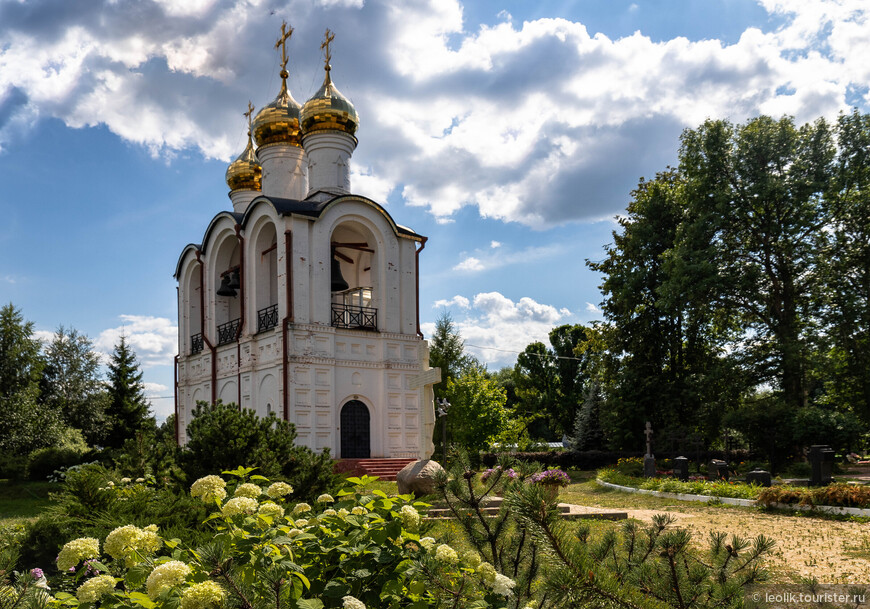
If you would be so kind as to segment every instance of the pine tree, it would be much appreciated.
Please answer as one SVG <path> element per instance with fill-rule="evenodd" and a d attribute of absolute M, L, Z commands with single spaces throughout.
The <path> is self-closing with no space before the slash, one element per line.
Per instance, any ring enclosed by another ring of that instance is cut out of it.
<path fill-rule="evenodd" d="M 7 398 L 26 390 L 37 390 L 36 386 L 40 377 L 44 363 L 40 355 L 41 344 L 39 340 L 33 336 L 33 322 L 25 322 L 19 310 L 10 303 L 0 308 L 0 398 Z"/>
<path fill-rule="evenodd" d="M 108 367 L 109 397 L 108 414 L 111 420 L 111 432 L 106 444 L 112 447 L 121 447 L 128 438 L 132 438 L 138 430 L 153 424 L 153 420 L 149 415 L 150 406 L 145 397 L 141 371 L 134 352 L 122 334 L 119 344 L 116 344 Z"/>
<path fill-rule="evenodd" d="M 605 448 L 605 439 L 599 418 L 601 408 L 602 398 L 599 381 L 593 381 L 588 389 L 585 401 L 577 413 L 574 425 L 574 434 L 570 441 L 574 451 L 601 450 Z"/>

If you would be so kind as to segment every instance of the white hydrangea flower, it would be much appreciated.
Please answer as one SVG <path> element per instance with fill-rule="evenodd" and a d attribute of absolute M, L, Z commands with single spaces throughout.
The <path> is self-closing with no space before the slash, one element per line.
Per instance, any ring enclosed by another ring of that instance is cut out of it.
<path fill-rule="evenodd" d="M 508 577 L 502 574 L 496 574 L 492 584 L 493 592 L 501 596 L 508 597 L 513 596 L 513 587 L 515 586 L 515 582 Z"/>
<path fill-rule="evenodd" d="M 413 506 L 407 505 L 403 505 L 399 512 L 399 516 L 405 528 L 411 531 L 415 531 L 420 523 L 421 517 L 417 510 Z"/>
<path fill-rule="evenodd" d="M 368 513 L 368 510 L 364 507 L 360 506 L 356 506 L 352 508 L 351 513 L 355 515 L 364 515 Z"/>
<path fill-rule="evenodd" d="M 112 593 L 116 585 L 116 579 L 110 575 L 99 575 L 84 582 L 77 590 L 76 595 L 81 602 L 86 603 L 91 603 L 95 602 L 105 595 Z"/>
<path fill-rule="evenodd" d="M 270 497 L 274 499 L 288 495 L 293 493 L 293 489 L 291 485 L 283 482 L 275 482 L 266 488 L 266 494 Z"/>
<path fill-rule="evenodd" d="M 295 506 L 293 510 L 293 514 L 296 515 L 304 513 L 311 511 L 311 506 L 307 503 L 300 503 Z"/>
<path fill-rule="evenodd" d="M 146 580 L 146 588 L 149 598 L 155 601 L 163 590 L 182 584 L 191 572 L 191 568 L 186 564 L 180 561 L 174 560 L 156 566 Z"/>
<path fill-rule="evenodd" d="M 482 562 L 477 568 L 477 572 L 481 577 L 486 584 L 491 585 L 493 584 L 496 578 L 497 573 L 493 565 L 487 562 Z"/>
<path fill-rule="evenodd" d="M 456 564 L 460 561 L 457 553 L 453 548 L 446 544 L 441 544 L 436 548 L 435 555 L 436 560 L 450 564 Z"/>
<path fill-rule="evenodd" d="M 321 515 L 322 516 L 336 516 L 338 513 L 333 509 L 329 508 L 329 509 L 324 510 Z"/>
<path fill-rule="evenodd" d="M 321 495 L 317 497 L 316 502 L 321 503 L 333 503 L 335 500 L 332 495 L 328 494 L 321 494 Z"/>
<path fill-rule="evenodd" d="M 343 600 L 343 609 L 366 609 L 366 605 L 358 599 L 352 596 L 344 596 L 342 600 Z"/>
<path fill-rule="evenodd" d="M 284 514 L 284 508 L 272 502 L 262 503 L 258 509 L 258 513 L 261 515 L 270 517 L 274 518 L 278 517 L 282 517 Z"/>
<path fill-rule="evenodd" d="M 299 528 L 304 528 L 302 527 L 308 526 L 309 522 L 307 519 L 297 519 L 294 524 Z"/>
<path fill-rule="evenodd" d="M 209 475 L 195 481 L 191 487 L 191 497 L 200 497 L 203 502 L 207 503 L 211 503 L 215 497 L 221 501 L 225 498 L 227 494 L 225 489 L 226 483 L 223 479 L 215 475 Z"/>
<path fill-rule="evenodd" d="M 255 498 L 244 497 L 234 497 L 225 503 L 220 510 L 225 517 L 230 517 L 242 514 L 252 514 L 258 511 L 259 505 Z"/>
<path fill-rule="evenodd" d="M 262 489 L 258 485 L 251 483 L 245 483 L 238 486 L 234 492 L 234 496 L 239 497 L 246 497 L 256 499 L 262 494 Z"/>
<path fill-rule="evenodd" d="M 424 537 L 420 539 L 420 544 L 424 549 L 430 550 L 435 545 L 436 541 L 433 537 Z"/>
<path fill-rule="evenodd" d="M 89 558 L 98 558 L 100 554 L 99 540 L 95 538 L 78 538 L 65 544 L 58 556 L 56 563 L 60 571 L 67 571 L 74 567 L 80 562 Z"/>

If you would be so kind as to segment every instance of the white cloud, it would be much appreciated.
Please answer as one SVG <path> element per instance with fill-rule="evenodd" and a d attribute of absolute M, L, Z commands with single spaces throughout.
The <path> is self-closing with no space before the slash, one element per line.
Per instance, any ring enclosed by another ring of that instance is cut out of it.
<path fill-rule="evenodd" d="M 442 299 L 438 300 L 434 303 L 433 308 L 442 307 L 447 307 L 456 306 L 463 309 L 467 309 L 470 308 L 470 303 L 469 299 L 461 295 L 457 295 L 449 300 Z"/>
<path fill-rule="evenodd" d="M 502 243 L 494 240 L 492 241 L 491 242 L 490 247 L 494 249 L 497 248 L 501 247 Z"/>
<path fill-rule="evenodd" d="M 94 342 L 96 349 L 102 353 L 108 355 L 112 353 L 122 334 L 125 336 L 127 344 L 131 346 L 143 368 L 173 364 L 173 359 L 177 352 L 177 338 L 178 328 L 167 318 L 147 316 L 127 315 L 120 315 L 123 325 L 103 330 Z"/>
<path fill-rule="evenodd" d="M 590 302 L 588 302 L 584 303 L 586 304 L 585 310 L 590 313 L 594 313 L 596 314 L 601 312 L 601 310 L 594 304 Z"/>
<path fill-rule="evenodd" d="M 353 170 L 355 190 L 383 202 L 396 188 L 409 203 L 425 208 L 444 224 L 462 207 L 475 206 L 483 216 L 542 228 L 568 221 L 601 219 L 620 211 L 640 175 L 648 176 L 674 162 L 681 130 L 714 116 L 740 121 L 762 112 L 793 114 L 800 123 L 847 109 L 850 92 L 859 91 L 869 105 L 870 8 L 864 0 L 759 0 L 765 9 L 784 23 L 775 32 L 750 27 L 733 43 L 684 37 L 655 41 L 639 32 L 619 39 L 589 34 L 584 24 L 550 17 L 515 21 L 502 11 L 499 24 L 482 26 L 464 21 L 463 4 L 457 0 L 420 0 L 409 4 L 380 0 L 290 0 L 280 5 L 260 0 L 146 0 L 133 4 L 104 0 L 69 13 L 46 0 L 0 5 L 0 149 L 39 119 L 58 118 L 74 128 L 104 124 L 114 133 L 163 156 L 194 147 L 207 157 L 227 159 L 239 152 L 245 126 L 239 114 L 249 98 L 260 108 L 277 93 L 274 41 L 282 18 L 301 20 L 291 41 L 291 89 L 300 101 L 313 93 L 322 75 L 318 51 L 322 30 L 329 24 L 337 33 L 332 74 L 340 88 L 355 102 L 362 118 Z"/>
<path fill-rule="evenodd" d="M 517 354 L 532 342 L 541 341 L 548 345 L 548 334 L 556 325 L 572 322 L 571 311 L 536 302 L 533 298 L 525 297 L 515 302 L 498 292 L 488 292 L 475 295 L 464 319 L 454 318 L 454 325 L 466 343 L 466 350 L 494 369 L 514 364 Z M 434 332 L 434 324 L 423 324 L 422 329 L 428 337 Z M 452 300 L 462 299 L 468 302 L 466 298 L 458 296 Z"/>
<path fill-rule="evenodd" d="M 481 271 L 486 268 L 478 258 L 469 256 L 453 267 L 453 270 L 460 271 L 465 271 L 472 272 Z"/>

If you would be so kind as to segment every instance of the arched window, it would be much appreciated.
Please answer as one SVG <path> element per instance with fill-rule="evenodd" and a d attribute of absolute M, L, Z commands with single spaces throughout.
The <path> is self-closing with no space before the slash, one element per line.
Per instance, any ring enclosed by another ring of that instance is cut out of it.
<path fill-rule="evenodd" d="M 340 224 L 334 231 L 331 239 L 332 267 L 331 281 L 332 303 L 332 325 L 338 327 L 371 330 L 378 330 L 377 290 L 378 278 L 376 270 L 377 259 L 376 242 L 370 232 L 364 227 L 352 222 Z"/>
<path fill-rule="evenodd" d="M 274 224 L 269 223 L 262 228 L 256 238 L 253 251 L 254 257 L 254 309 L 257 315 L 257 332 L 265 331 L 278 325 L 278 298 L 277 277 L 278 273 L 277 256 L 277 234 Z"/>
<path fill-rule="evenodd" d="M 241 324 L 241 301 L 243 289 L 240 283 L 240 249 L 237 238 L 233 235 L 223 240 L 220 245 L 212 272 L 212 280 L 215 291 L 215 334 L 218 346 L 235 341 Z"/>
<path fill-rule="evenodd" d="M 202 320 L 202 284 L 199 263 L 189 264 L 183 295 L 183 305 L 185 313 L 189 340 L 189 354 L 199 354 L 203 349 Z"/>

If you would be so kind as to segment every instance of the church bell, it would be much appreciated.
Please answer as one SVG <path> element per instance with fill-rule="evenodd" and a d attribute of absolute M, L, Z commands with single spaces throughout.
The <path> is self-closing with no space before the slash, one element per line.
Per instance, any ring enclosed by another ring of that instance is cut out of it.
<path fill-rule="evenodd" d="M 349 284 L 344 279 L 341 274 L 340 261 L 334 257 L 332 258 L 331 275 L 331 292 L 338 292 L 346 290 L 349 288 Z"/>
<path fill-rule="evenodd" d="M 230 275 L 229 288 L 236 290 L 240 289 L 240 274 L 238 270 L 234 270 Z"/>
<path fill-rule="evenodd" d="M 236 290 L 231 286 L 231 279 L 230 274 L 222 276 L 221 285 L 217 291 L 217 295 L 227 297 L 235 297 L 237 294 Z"/>

